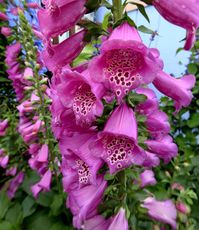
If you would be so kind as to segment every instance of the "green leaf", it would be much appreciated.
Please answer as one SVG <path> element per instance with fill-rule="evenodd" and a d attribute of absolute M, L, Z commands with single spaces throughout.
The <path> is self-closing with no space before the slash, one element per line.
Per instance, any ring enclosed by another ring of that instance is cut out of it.
<path fill-rule="evenodd" d="M 108 173 L 106 174 L 105 175 L 104 179 L 108 181 L 111 180 L 112 180 L 114 179 L 114 175 Z"/>
<path fill-rule="evenodd" d="M 0 82 L 11 82 L 9 79 L 2 77 L 0 77 Z"/>
<path fill-rule="evenodd" d="M 31 170 L 31 171 L 26 172 L 25 178 L 22 184 L 22 186 L 21 186 L 24 191 L 30 195 L 32 195 L 32 192 L 30 191 L 30 187 L 38 181 L 39 181 L 39 177 L 37 173 L 36 172 Z"/>
<path fill-rule="evenodd" d="M 196 74 L 198 70 L 198 65 L 194 63 L 190 63 L 189 65 L 188 63 L 188 72 L 191 74 Z"/>
<path fill-rule="evenodd" d="M 153 34 L 158 35 L 157 32 L 152 30 L 148 28 L 143 25 L 142 25 L 137 28 L 137 29 L 142 32 L 148 34 Z"/>
<path fill-rule="evenodd" d="M 16 230 L 14 227 L 11 223 L 7 221 L 2 221 L 4 222 L 0 222 L 0 229 L 3 230 Z"/>
<path fill-rule="evenodd" d="M 11 202 L 4 191 L 1 191 L 0 194 L 0 220 L 3 219 L 7 211 L 11 204 Z"/>
<path fill-rule="evenodd" d="M 9 209 L 6 214 L 6 215 L 5 219 L 11 223 L 15 226 L 20 226 L 22 224 L 23 218 L 22 208 L 20 204 L 18 202 L 16 203 L 12 206 Z"/>
<path fill-rule="evenodd" d="M 189 119 L 187 123 L 190 128 L 193 128 L 199 126 L 199 113 L 196 113 L 192 115 L 190 119 Z"/>
<path fill-rule="evenodd" d="M 59 214 L 61 211 L 62 205 L 64 202 L 64 198 L 62 194 L 58 194 L 57 196 L 56 194 L 53 198 L 53 201 L 51 205 L 50 206 L 51 211 L 50 213 L 55 216 L 59 215 Z"/>
<path fill-rule="evenodd" d="M 35 201 L 35 199 L 31 198 L 33 197 L 27 196 L 23 201 L 22 203 L 23 215 L 24 218 L 33 214 L 35 211 L 37 207 L 37 205 Z"/>
<path fill-rule="evenodd" d="M 44 192 L 40 193 L 38 199 L 36 201 L 37 203 L 45 207 L 50 207 L 50 205 L 51 205 L 53 201 L 53 197 L 54 193 L 51 191 L 49 192 Z"/>

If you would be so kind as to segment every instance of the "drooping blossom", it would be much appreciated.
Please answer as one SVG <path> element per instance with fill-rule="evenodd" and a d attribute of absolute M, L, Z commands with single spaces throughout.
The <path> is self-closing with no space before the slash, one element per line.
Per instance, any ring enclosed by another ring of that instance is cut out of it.
<path fill-rule="evenodd" d="M 84 221 L 93 217 L 97 215 L 97 208 L 99 204 L 100 204 L 102 200 L 103 194 L 107 186 L 107 182 L 103 179 L 103 176 L 99 176 L 96 181 L 96 185 L 88 185 L 79 189 L 72 190 L 68 195 L 67 202 L 67 206 L 71 211 L 73 215 L 73 224 L 76 228 L 80 229 Z"/>
<path fill-rule="evenodd" d="M 176 110 L 175 113 L 177 113 L 182 107 L 186 107 L 190 104 L 193 97 L 191 90 L 194 86 L 196 81 L 195 76 L 191 75 L 187 75 L 179 79 L 177 79 L 161 71 L 156 75 L 158 76 L 154 79 L 153 83 L 158 90 L 167 96 L 173 99 L 174 101 L 174 105 Z"/>
<path fill-rule="evenodd" d="M 110 219 L 106 220 L 103 216 L 97 215 L 93 217 L 92 218 L 85 221 L 82 229 L 85 230 L 107 230 L 110 223 Z"/>
<path fill-rule="evenodd" d="M 154 55 L 154 53 L 142 43 L 141 39 L 136 29 L 126 22 L 113 30 L 110 36 L 102 45 L 100 51 L 100 55 L 94 58 L 90 61 L 89 68 L 90 74 L 93 78 L 93 81 L 103 82 L 107 89 L 111 89 L 115 94 L 118 100 L 121 101 L 124 96 L 130 91 L 136 88 L 142 84 L 147 84 L 152 82 L 156 76 L 157 71 L 161 69 L 159 65 L 159 62 Z"/>
<path fill-rule="evenodd" d="M 79 32 L 74 34 L 60 43 L 55 45 L 49 44 L 46 47 L 42 52 L 41 54 L 42 60 L 43 60 L 46 67 L 50 70 L 54 72 L 55 72 L 70 63 L 76 57 L 77 57 L 82 50 L 86 43 L 83 41 L 85 34 L 85 30 L 83 30 Z"/>
<path fill-rule="evenodd" d="M 146 140 L 145 143 L 150 151 L 153 153 L 157 154 L 158 157 L 164 160 L 164 163 L 168 163 L 172 158 L 176 156 L 178 152 L 178 148 L 176 144 L 173 141 L 171 136 L 167 135 L 158 139 L 150 140 Z"/>
<path fill-rule="evenodd" d="M 62 103 L 67 109 L 71 109 L 73 112 L 76 120 L 76 124 L 83 127 L 87 127 L 91 126 L 92 122 L 95 121 L 97 116 L 101 116 L 103 112 L 103 105 L 101 101 L 104 91 L 104 89 L 101 84 L 95 84 L 90 80 L 87 71 L 80 74 L 69 69 L 63 72 L 60 76 L 60 84 L 57 85 L 57 92 L 60 99 Z"/>
<path fill-rule="evenodd" d="M 52 173 L 50 169 L 49 170 L 48 169 L 42 177 L 40 181 L 32 186 L 31 185 L 31 190 L 33 194 L 33 195 L 36 199 L 41 191 L 45 191 L 46 192 L 50 190 L 50 186 L 52 177 Z"/>
<path fill-rule="evenodd" d="M 93 138 L 96 135 L 92 132 L 90 133 L 85 133 L 73 135 L 72 137 L 63 136 L 60 140 L 59 146 L 62 156 L 62 163 L 61 170 L 63 177 L 62 181 L 65 192 L 70 192 L 71 190 L 78 189 L 87 185 L 90 184 L 96 185 L 97 181 L 97 177 L 98 171 L 101 167 L 103 163 L 100 159 L 91 154 L 89 148 L 85 144 L 88 140 Z"/>
<path fill-rule="evenodd" d="M 11 180 L 9 184 L 9 186 L 7 192 L 8 197 L 11 199 L 14 197 L 17 190 L 20 185 L 23 181 L 25 174 L 24 176 L 24 172 L 20 172 L 12 179 Z"/>
<path fill-rule="evenodd" d="M 153 153 L 146 151 L 145 150 L 146 157 L 142 165 L 145 167 L 151 168 L 152 167 L 156 167 L 160 164 L 160 160 L 158 156 L 154 153 Z"/>
<path fill-rule="evenodd" d="M 155 185 L 157 182 L 154 176 L 154 172 L 151 170 L 146 170 L 140 174 L 140 175 L 141 186 L 142 188 L 150 185 Z"/>
<path fill-rule="evenodd" d="M 185 203 L 179 201 L 177 202 L 176 203 L 176 208 L 179 212 L 184 214 L 188 214 L 190 211 L 188 207 Z"/>
<path fill-rule="evenodd" d="M 1 121 L 0 119 L 0 136 L 4 136 L 6 134 L 6 130 L 8 127 L 8 119 L 3 120 Z"/>
<path fill-rule="evenodd" d="M 9 37 L 12 33 L 11 29 L 8 27 L 4 27 L 6 26 L 2 27 L 1 28 L 1 35 L 2 33 L 5 37 Z"/>
<path fill-rule="evenodd" d="M 108 120 L 102 132 L 99 133 L 96 142 L 91 144 L 90 148 L 94 155 L 101 158 L 108 164 L 111 175 L 112 174 L 124 168 L 128 167 L 133 164 L 139 165 L 143 163 L 146 156 L 144 152 L 137 144 L 137 124 L 133 110 L 124 103 L 115 109 Z"/>
<path fill-rule="evenodd" d="M 111 224 L 109 225 L 108 230 L 127 230 L 129 229 L 128 224 L 128 222 L 125 215 L 125 211 L 124 208 L 120 208 L 120 209 L 116 216 L 111 220 Z"/>
<path fill-rule="evenodd" d="M 17 167 L 15 166 L 13 167 L 7 168 L 6 172 L 6 176 L 15 176 L 17 172 Z"/>
<path fill-rule="evenodd" d="M 159 201 L 154 198 L 150 197 L 149 197 L 145 199 L 143 205 L 141 206 L 147 209 L 148 209 L 148 213 L 151 218 L 157 221 L 159 221 L 163 223 L 171 225 L 172 229 L 176 229 L 177 224 L 176 223 L 177 213 L 176 208 L 172 201 L 170 200 Z"/>
<path fill-rule="evenodd" d="M 188 50 L 192 48 L 196 39 L 196 33 L 197 29 L 199 26 L 199 19 L 198 15 L 199 7 L 199 1 L 197 0 L 188 0 L 190 1 L 184 0 L 174 0 L 176 1 L 168 0 L 153 0 L 152 2 L 155 7 L 158 11 L 165 19 L 174 24 L 183 28 L 187 30 L 186 42 L 184 46 L 185 49 Z"/>
<path fill-rule="evenodd" d="M 51 0 L 47 0 L 49 1 L 44 1 L 45 7 L 45 9 L 40 9 L 38 12 L 38 18 L 41 31 L 48 41 L 51 37 L 55 37 L 67 31 L 73 26 L 74 26 L 79 19 L 84 15 L 86 8 L 85 9 L 84 5 L 86 2 L 86 0 L 73 0 L 67 1 Z M 71 44 L 69 45 L 72 45 L 72 41 Z"/>

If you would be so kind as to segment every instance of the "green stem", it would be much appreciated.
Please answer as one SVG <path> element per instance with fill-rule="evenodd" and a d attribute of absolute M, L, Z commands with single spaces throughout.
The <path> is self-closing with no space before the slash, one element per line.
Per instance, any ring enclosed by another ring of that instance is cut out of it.
<path fill-rule="evenodd" d="M 114 22 L 115 23 L 120 19 L 122 18 L 123 12 L 122 0 L 112 0 L 113 3 L 112 14 L 113 12 Z"/>

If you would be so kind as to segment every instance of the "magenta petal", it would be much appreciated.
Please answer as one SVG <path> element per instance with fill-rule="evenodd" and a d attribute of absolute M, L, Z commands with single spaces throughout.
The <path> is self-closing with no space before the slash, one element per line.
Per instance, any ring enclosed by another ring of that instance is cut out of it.
<path fill-rule="evenodd" d="M 48 146 L 49 145 L 46 144 L 42 145 L 42 146 L 40 150 L 39 149 L 37 161 L 40 162 L 47 162 L 48 158 Z"/>
<path fill-rule="evenodd" d="M 137 140 L 137 124 L 135 116 L 133 110 L 126 105 L 128 104 L 123 103 L 123 104 L 117 107 L 113 112 L 107 122 L 104 128 L 103 133 L 105 133 L 117 135 L 121 135 L 129 138 L 135 141 L 136 144 Z"/>
<path fill-rule="evenodd" d="M 146 170 L 140 174 L 141 186 L 142 188 L 146 186 L 153 185 L 155 185 L 157 182 L 154 176 L 154 172 L 151 170 Z"/>
<path fill-rule="evenodd" d="M 122 208 L 120 208 L 120 209 L 116 216 L 114 217 L 113 218 L 111 223 L 109 227 L 108 226 L 108 230 L 127 230 L 129 229 L 128 222 L 125 215 L 125 210 Z"/>
<path fill-rule="evenodd" d="M 84 5 L 86 1 L 87 0 L 77 0 L 70 3 L 66 3 L 60 6 L 56 5 L 51 7 L 51 9 L 40 9 L 38 12 L 38 18 L 40 26 L 41 31 L 47 39 L 57 36 L 67 31 L 70 27 L 74 26 L 77 21 L 82 17 L 85 12 L 85 8 Z M 53 12 L 53 8 L 54 6 L 54 10 Z"/>
<path fill-rule="evenodd" d="M 148 209 L 148 213 L 150 217 L 158 221 L 171 225 L 173 229 L 176 229 L 177 225 L 176 223 L 177 213 L 175 206 L 171 200 L 159 201 L 155 200 L 155 198 L 149 197 L 148 198 L 144 200 L 144 204 L 142 205 L 143 207 Z"/>
<path fill-rule="evenodd" d="M 84 230 L 107 230 L 109 225 L 110 220 L 105 220 L 105 218 L 99 215 L 97 215 L 93 217 L 92 218 L 85 221 L 84 226 Z"/>
<path fill-rule="evenodd" d="M 153 83 L 158 90 L 167 96 L 171 98 L 175 101 L 174 106 L 175 104 L 176 112 L 177 112 L 183 107 L 187 107 L 190 103 L 193 97 L 191 90 L 194 86 L 196 81 L 195 76 L 191 75 L 187 75 L 179 79 L 177 79 L 163 72 L 159 72 Z"/>
<path fill-rule="evenodd" d="M 43 51 L 42 51 L 41 55 L 44 62 L 47 68 L 52 71 L 56 71 L 56 70 L 65 66 L 71 62 L 75 57 L 79 55 L 85 44 L 85 42 L 83 40 L 85 33 L 85 31 L 83 30 L 73 35 L 61 43 L 57 45 L 53 45 L 52 47 L 47 47 L 47 49 Z"/>
<path fill-rule="evenodd" d="M 38 183 L 32 186 L 31 187 L 31 191 L 33 194 L 34 198 L 37 198 L 39 194 L 42 189 L 38 184 Z"/>
<path fill-rule="evenodd" d="M 50 190 L 50 186 L 52 175 L 51 171 L 49 170 L 48 169 L 44 175 L 43 175 L 41 179 L 38 183 L 38 184 L 43 190 L 48 191 Z"/>

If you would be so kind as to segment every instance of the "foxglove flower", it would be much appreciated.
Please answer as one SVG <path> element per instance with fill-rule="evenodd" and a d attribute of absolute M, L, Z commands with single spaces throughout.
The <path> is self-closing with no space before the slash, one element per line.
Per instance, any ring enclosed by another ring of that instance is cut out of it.
<path fill-rule="evenodd" d="M 190 1 L 184 0 L 174 0 L 176 1 L 168 0 L 153 0 L 152 2 L 155 7 L 158 11 L 164 18 L 170 22 L 187 30 L 187 35 L 186 42 L 184 47 L 187 51 L 188 50 L 192 48 L 196 39 L 196 33 L 197 29 L 199 26 L 199 19 L 198 15 L 199 9 L 199 1 L 197 0 L 188 0 Z"/>
<path fill-rule="evenodd" d="M 151 218 L 157 221 L 163 222 L 163 223 L 171 225 L 172 229 L 176 229 L 176 224 L 177 212 L 175 206 L 171 200 L 159 201 L 158 202 L 155 198 L 149 197 L 146 200 L 145 198 L 143 205 L 141 206 L 147 209 L 148 209 L 148 213 Z"/>
<path fill-rule="evenodd" d="M 90 148 L 94 155 L 99 157 L 103 159 L 108 165 L 111 173 L 112 174 L 116 172 L 133 164 L 139 165 L 143 163 L 145 158 L 145 154 L 143 150 L 137 146 L 137 125 L 135 117 L 133 110 L 129 108 L 126 104 L 122 104 L 114 110 L 107 122 L 103 131 L 98 134 L 97 142 L 91 144 Z"/>
<path fill-rule="evenodd" d="M 140 174 L 140 175 L 141 186 L 142 188 L 150 185 L 155 185 L 157 182 L 154 176 L 154 172 L 151 170 L 146 170 Z"/>
<path fill-rule="evenodd" d="M 0 121 L 0 136 L 4 136 L 6 134 L 6 130 L 8 126 L 8 120 L 6 119 L 2 121 Z"/>
<path fill-rule="evenodd" d="M 161 71 L 157 74 L 157 76 L 153 82 L 153 83 L 158 90 L 167 96 L 171 98 L 175 101 L 174 104 L 174 105 L 176 109 L 176 114 L 182 107 L 186 107 L 190 104 L 193 97 L 191 90 L 194 86 L 196 81 L 195 76 L 191 75 L 187 75 L 179 79 L 177 79 Z"/>
<path fill-rule="evenodd" d="M 158 110 L 159 105 L 158 100 L 156 96 L 156 95 L 152 89 L 146 88 L 141 88 L 141 87 L 135 90 L 137 94 L 141 94 L 146 96 L 147 98 L 144 102 L 140 103 L 136 106 L 136 112 L 138 112 L 142 115 L 149 115 L 153 113 L 153 112 Z"/>
<path fill-rule="evenodd" d="M 93 76 L 93 81 L 103 82 L 106 87 L 114 92 L 119 102 L 127 93 L 133 89 L 135 89 L 142 84 L 147 84 L 152 82 L 156 76 L 157 71 L 161 69 L 158 62 L 151 51 L 143 44 L 139 35 L 136 29 L 126 22 L 121 25 L 115 29 L 113 31 L 108 39 L 103 43 L 100 51 L 100 55 L 94 58 L 91 62 L 89 66 L 90 75 Z"/>
<path fill-rule="evenodd" d="M 7 192 L 8 197 L 11 199 L 14 197 L 17 190 L 19 186 L 23 181 L 24 177 L 24 173 L 23 172 L 19 172 L 10 182 Z"/>
<path fill-rule="evenodd" d="M 1 27 L 1 35 L 2 33 L 5 37 L 9 37 L 12 33 L 11 29 L 8 27 Z"/>
<path fill-rule="evenodd" d="M 107 230 L 110 223 L 110 218 L 109 220 L 105 220 L 105 218 L 101 217 L 103 216 L 97 215 L 93 217 L 92 218 L 85 221 L 83 226 L 83 230 Z"/>
<path fill-rule="evenodd" d="M 50 45 L 48 44 L 45 50 L 43 50 L 41 54 L 41 58 L 42 58 L 46 67 L 50 70 L 54 72 L 55 72 L 68 64 L 76 57 L 77 57 L 82 50 L 85 44 L 86 43 L 82 40 L 84 39 L 85 31 L 83 30 L 71 36 L 70 37 L 59 44 L 54 45 Z"/>
<path fill-rule="evenodd" d="M 153 167 L 157 167 L 160 163 L 160 160 L 158 156 L 156 154 L 146 151 L 145 150 L 146 157 L 142 165 L 145 167 L 151 167 L 149 168 Z"/>
<path fill-rule="evenodd" d="M 63 176 L 63 187 L 66 192 L 70 192 L 72 190 L 80 188 L 89 184 L 93 184 L 96 185 L 97 175 L 99 169 L 102 165 L 103 162 L 98 158 L 94 157 L 90 152 L 88 148 L 85 144 L 89 139 L 93 139 L 95 133 L 85 133 L 81 134 L 77 134 L 71 137 L 63 136 L 60 140 L 59 147 L 62 154 L 62 165 L 61 169 Z"/>
<path fill-rule="evenodd" d="M 170 125 L 168 121 L 168 117 L 166 113 L 156 110 L 158 111 L 154 111 L 151 115 L 147 116 L 145 124 L 146 124 L 147 129 L 150 133 L 152 137 L 160 137 L 165 135 L 169 133 L 170 131 Z"/>
<path fill-rule="evenodd" d="M 31 185 L 31 190 L 33 194 L 34 197 L 37 198 L 39 193 L 41 192 L 39 191 L 44 191 L 46 192 L 50 190 L 50 186 L 52 175 L 51 171 L 49 170 L 51 169 L 47 170 L 45 174 L 44 174 L 39 182 L 32 186 Z"/>
<path fill-rule="evenodd" d="M 156 153 L 159 158 L 163 159 L 165 163 L 168 163 L 171 159 L 177 155 L 178 151 L 177 145 L 174 143 L 173 142 L 172 138 L 168 135 L 165 136 L 159 139 L 153 140 L 146 140 L 145 143 L 148 147 L 149 151 L 153 151 L 151 152 Z"/>
<path fill-rule="evenodd" d="M 184 214 L 188 214 L 190 211 L 188 207 L 187 207 L 185 203 L 178 201 L 176 204 L 176 209 L 180 212 Z"/>
<path fill-rule="evenodd" d="M 122 208 L 120 208 L 120 209 L 116 216 L 114 217 L 113 218 L 109 227 L 108 226 L 108 230 L 126 230 L 130 229 L 128 227 L 128 222 L 125 216 L 125 210 Z"/>
<path fill-rule="evenodd" d="M 88 76 L 85 72 L 81 74 L 72 71 L 68 69 L 64 71 L 64 72 L 60 77 L 61 81 L 57 88 L 57 92 L 60 99 L 62 103 L 66 108 L 71 108 L 75 116 L 77 125 L 85 127 L 89 127 L 96 118 L 96 116 L 101 116 L 103 112 L 103 105 L 100 99 L 102 98 L 104 92 L 103 88 L 101 84 L 94 84 L 90 81 Z"/>
<path fill-rule="evenodd" d="M 55 37 L 65 32 L 75 25 L 78 20 L 84 15 L 86 8 L 85 9 L 84 5 L 86 2 L 86 0 L 74 0 L 66 1 L 52 0 L 48 0 L 50 1 L 45 1 L 45 9 L 40 9 L 38 12 L 38 18 L 41 31 L 48 41 L 51 37 Z M 72 41 L 71 44 L 69 45 L 72 45 Z"/>
<path fill-rule="evenodd" d="M 74 216 L 73 219 L 73 224 L 76 228 L 80 229 L 82 225 L 83 221 L 84 221 L 91 218 L 97 214 L 97 207 L 100 203 L 102 201 L 102 197 L 105 190 L 107 186 L 107 182 L 103 179 L 103 176 L 98 176 L 96 185 L 88 185 L 79 189 L 72 190 L 68 195 L 67 202 L 67 207 L 70 208 L 70 209 Z"/>

